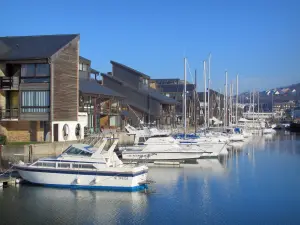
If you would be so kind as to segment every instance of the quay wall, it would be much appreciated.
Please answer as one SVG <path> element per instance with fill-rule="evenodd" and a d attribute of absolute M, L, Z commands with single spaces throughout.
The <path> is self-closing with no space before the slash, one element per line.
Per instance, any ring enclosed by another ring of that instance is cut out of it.
<path fill-rule="evenodd" d="M 0 154 L 0 167 L 7 168 L 9 167 L 9 162 L 14 163 L 21 161 L 26 162 L 31 162 L 36 160 L 42 157 L 57 156 L 70 145 L 73 144 L 78 143 L 78 141 L 70 141 L 66 142 L 62 142 L 42 143 L 27 145 L 6 145 L 1 147 Z M 128 135 L 124 132 L 116 132 L 112 134 L 105 134 L 109 137 L 119 138 L 119 145 L 131 145 L 134 141 L 134 137 Z"/>

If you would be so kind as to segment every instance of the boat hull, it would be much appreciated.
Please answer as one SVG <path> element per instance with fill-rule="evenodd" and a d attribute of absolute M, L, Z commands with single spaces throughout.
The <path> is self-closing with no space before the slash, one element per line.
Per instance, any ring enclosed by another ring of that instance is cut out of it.
<path fill-rule="evenodd" d="M 122 154 L 122 159 L 129 160 L 146 161 L 148 162 L 153 161 L 164 160 L 162 161 L 173 160 L 188 160 L 199 159 L 203 154 L 202 152 L 198 151 L 192 152 L 194 151 L 180 151 L 182 152 L 175 151 L 159 152 L 133 151 L 123 151 Z"/>
<path fill-rule="evenodd" d="M 291 130 L 289 131 L 296 132 L 300 132 L 300 123 L 298 123 L 292 122 L 290 125 L 289 129 Z"/>
<path fill-rule="evenodd" d="M 181 145 L 179 145 L 185 149 L 203 151 L 203 155 L 200 157 L 218 157 L 218 155 L 224 155 L 228 154 L 227 147 L 226 149 L 227 144 L 226 143 L 218 142 L 207 142 L 197 141 L 199 142 L 191 143 L 181 143 Z"/>
<path fill-rule="evenodd" d="M 36 184 L 48 186 L 67 188 L 89 189 L 110 190 L 130 191 L 134 191 L 141 190 L 146 188 L 145 182 L 146 182 L 148 170 L 144 170 L 136 171 L 132 173 L 118 171 L 116 170 L 112 172 L 102 171 L 83 171 L 73 170 L 51 169 L 31 168 L 27 166 L 15 166 L 15 168 L 23 179 L 31 183 Z"/>

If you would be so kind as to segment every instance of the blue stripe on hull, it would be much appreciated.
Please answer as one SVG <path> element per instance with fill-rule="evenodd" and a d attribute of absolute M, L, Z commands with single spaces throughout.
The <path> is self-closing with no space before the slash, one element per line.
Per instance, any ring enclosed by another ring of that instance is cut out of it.
<path fill-rule="evenodd" d="M 128 177 L 134 177 L 143 174 L 148 173 L 147 169 L 136 173 L 112 172 L 107 172 L 89 171 L 70 170 L 48 169 L 44 169 L 31 167 L 21 167 L 15 166 L 16 171 L 17 170 L 34 172 L 53 173 L 63 174 L 67 174 L 86 175 L 91 175 L 96 176 L 94 175 L 101 176 L 109 176 Z"/>
<path fill-rule="evenodd" d="M 57 188 L 72 189 L 76 189 L 95 190 L 101 190 L 112 191 L 131 192 L 139 191 L 147 189 L 149 187 L 145 184 L 141 185 L 132 187 L 127 187 L 109 186 L 94 186 L 88 185 L 90 186 L 84 185 L 67 185 L 49 184 L 45 184 L 35 183 L 27 181 L 28 182 L 33 185 L 43 186 L 48 187 Z"/>

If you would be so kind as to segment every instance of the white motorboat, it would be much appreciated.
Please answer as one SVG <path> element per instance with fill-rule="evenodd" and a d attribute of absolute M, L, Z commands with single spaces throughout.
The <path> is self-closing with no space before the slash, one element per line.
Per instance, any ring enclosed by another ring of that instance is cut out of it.
<path fill-rule="evenodd" d="M 159 145 L 163 144 L 166 149 L 165 144 L 170 144 L 170 143 L 174 144 L 174 150 L 180 148 L 185 151 L 200 151 L 204 154 L 200 157 L 216 157 L 221 154 L 228 154 L 226 146 L 228 142 L 228 138 L 223 136 L 217 137 L 218 136 L 208 137 L 201 137 L 201 136 L 192 139 L 188 138 L 180 138 L 176 139 L 170 136 L 167 131 L 161 131 L 151 132 L 146 128 L 139 130 L 127 124 L 126 129 L 129 135 L 135 135 L 134 142 L 134 146 L 126 147 L 119 147 L 119 150 L 122 151 L 125 149 L 129 150 L 128 149 L 136 151 L 137 150 L 141 151 L 144 147 L 143 145 L 147 143 L 147 145 L 151 144 L 151 146 Z M 172 148 L 172 146 L 169 147 Z"/>
<path fill-rule="evenodd" d="M 133 160 L 150 162 L 154 161 L 183 160 L 194 160 L 198 159 L 202 156 L 210 155 L 219 156 L 212 152 L 206 151 L 199 148 L 194 147 L 189 149 L 181 147 L 174 138 L 170 137 L 150 137 L 141 145 L 128 146 L 124 147 L 118 147 L 122 155 L 122 159 L 127 160 Z"/>
<path fill-rule="evenodd" d="M 264 128 L 263 130 L 263 134 L 274 134 L 276 131 L 272 128 Z"/>
<path fill-rule="evenodd" d="M 148 171 L 148 167 L 144 166 L 132 166 L 124 165 L 114 152 L 114 150 L 118 142 L 118 139 L 114 140 L 108 151 L 103 150 L 108 139 L 105 138 L 98 149 L 85 144 L 75 144 L 70 146 L 60 155 L 58 157 L 42 158 L 31 164 L 20 163 L 13 165 L 23 179 L 32 183 L 49 186 L 73 188 L 96 189 L 115 190 L 132 191 L 144 189 L 147 187 L 146 182 Z"/>

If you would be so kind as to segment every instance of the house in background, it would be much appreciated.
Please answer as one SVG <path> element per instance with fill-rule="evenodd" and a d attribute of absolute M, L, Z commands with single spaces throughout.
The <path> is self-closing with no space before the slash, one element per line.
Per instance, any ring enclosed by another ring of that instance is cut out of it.
<path fill-rule="evenodd" d="M 183 81 L 179 79 L 151 79 L 153 80 L 151 81 L 156 83 L 156 88 L 164 95 L 177 101 L 178 103 L 176 106 L 176 120 L 179 125 L 182 121 L 183 117 L 183 99 L 184 85 L 184 81 Z M 192 118 L 193 111 L 194 105 L 194 95 L 195 85 L 187 82 L 186 88 L 187 92 L 187 118 Z"/>
<path fill-rule="evenodd" d="M 112 67 L 112 72 L 106 74 L 102 73 L 103 85 L 117 92 L 126 97 L 122 102 L 122 114 L 128 118 L 128 122 L 134 126 L 138 126 L 142 123 L 155 123 L 158 125 L 170 125 L 174 124 L 176 100 L 163 95 L 157 90 L 150 87 L 150 77 L 147 75 L 129 67 L 114 61 L 111 61 Z"/>
<path fill-rule="evenodd" d="M 86 126 L 86 119 L 84 113 L 80 119 L 78 110 L 79 106 L 79 34 L 72 34 L 68 35 L 21 36 L 15 37 L 0 37 L 0 118 L 2 130 L 4 129 L 9 141 L 52 141 L 75 140 L 80 137 L 83 137 L 83 127 Z"/>
<path fill-rule="evenodd" d="M 124 96 L 106 87 L 102 86 L 98 79 L 99 72 L 91 68 L 91 61 L 85 58 L 80 56 L 79 69 L 79 74 L 80 78 L 79 83 L 79 112 L 83 112 L 87 113 L 87 125 L 85 128 L 86 132 L 89 133 L 99 132 L 100 128 L 107 128 L 122 129 L 123 125 L 121 118 L 121 112 L 120 103 L 124 98 Z"/>

